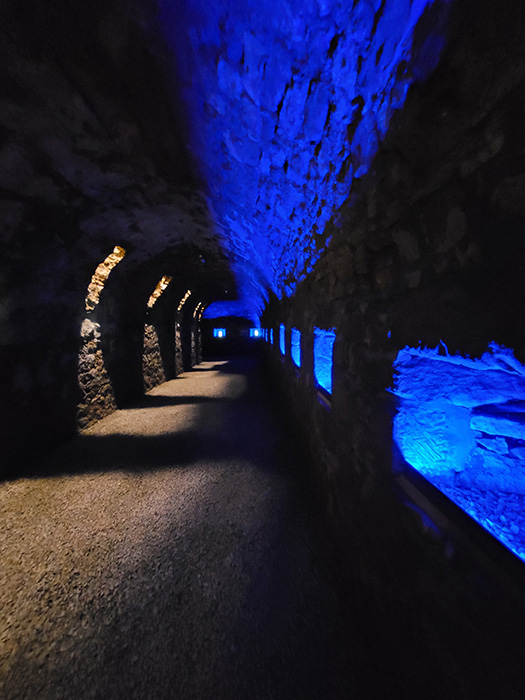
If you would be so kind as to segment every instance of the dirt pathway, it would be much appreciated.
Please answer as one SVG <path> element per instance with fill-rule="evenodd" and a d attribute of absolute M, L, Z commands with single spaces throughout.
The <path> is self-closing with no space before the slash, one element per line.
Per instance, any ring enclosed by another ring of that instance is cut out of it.
<path fill-rule="evenodd" d="M 315 563 L 309 520 L 295 486 L 290 464 L 294 448 L 284 438 L 268 408 L 253 362 L 202 363 L 193 371 L 154 389 L 137 408 L 118 411 L 51 455 L 39 469 L 39 477 L 26 477 L 0 484 L 0 697 L 6 700 L 160 699 L 197 700 L 322 700 L 351 698 L 349 661 L 336 597 Z"/>

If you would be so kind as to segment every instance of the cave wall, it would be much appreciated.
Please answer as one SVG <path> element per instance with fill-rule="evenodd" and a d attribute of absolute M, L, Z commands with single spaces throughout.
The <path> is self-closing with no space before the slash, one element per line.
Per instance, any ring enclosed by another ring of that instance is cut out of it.
<path fill-rule="evenodd" d="M 524 5 L 510 1 L 500 4 L 459 2 L 450 21 L 448 45 L 439 65 L 427 81 L 410 89 L 403 109 L 397 113 L 368 174 L 353 185 L 349 199 L 330 226 L 332 244 L 291 298 L 268 303 L 262 325 L 274 329 L 275 344 L 267 347 L 268 360 L 292 423 L 312 457 L 312 478 L 333 534 L 341 575 L 357 600 L 348 602 L 355 620 L 363 607 L 363 634 L 374 644 L 374 624 L 386 634 L 377 647 L 376 674 L 404 680 L 406 697 L 519 697 L 523 687 L 523 649 L 511 641 L 523 622 L 523 609 L 502 585 L 497 568 L 487 571 L 425 517 L 403 504 L 393 474 L 392 420 L 396 407 L 391 393 L 393 360 L 403 346 L 436 346 L 441 339 L 451 352 L 480 356 L 491 340 L 513 348 L 519 360 L 525 361 L 525 335 L 520 313 L 524 303 L 525 145 L 525 58 L 523 38 Z M 313 375 L 313 327 L 336 328 L 332 397 L 319 397 Z M 289 355 L 290 328 L 302 331 L 302 366 L 298 371 Z M 287 327 L 287 357 L 280 354 L 277 341 L 280 322 Z"/>
<path fill-rule="evenodd" d="M 183 142 L 178 106 L 168 79 L 166 48 L 159 29 L 155 4 L 115 0 L 76 5 L 60 0 L 51 6 L 41 0 L 7 0 L 0 9 L 0 208 L 0 413 L 4 418 L 0 426 L 1 464 L 20 463 L 75 433 L 79 424 L 81 428 L 127 401 L 134 400 L 143 392 L 142 357 L 148 298 L 162 275 L 178 274 L 181 297 L 190 285 L 196 294 L 218 276 L 223 290 L 231 281 L 205 201 L 195 182 Z M 164 320 L 158 332 L 158 353 L 147 352 L 145 384 L 149 387 L 163 376 L 174 377 L 181 367 L 175 365 L 174 328 L 166 329 Z M 86 315 L 85 298 L 92 274 L 117 244 L 126 250 L 125 260 L 111 273 L 96 311 Z M 171 298 L 171 326 L 175 325 L 178 299 Z"/>
<path fill-rule="evenodd" d="M 143 373 L 145 389 L 148 390 L 165 381 L 166 377 L 163 368 L 158 336 L 155 327 L 150 324 L 146 324 L 144 330 L 143 367 Z"/>
<path fill-rule="evenodd" d="M 78 380 L 81 393 L 77 411 L 79 429 L 83 429 L 115 410 L 117 406 L 113 389 L 105 367 L 101 343 L 101 337 L 100 324 L 86 318 L 81 327 L 82 344 L 79 352 L 78 367 Z"/>

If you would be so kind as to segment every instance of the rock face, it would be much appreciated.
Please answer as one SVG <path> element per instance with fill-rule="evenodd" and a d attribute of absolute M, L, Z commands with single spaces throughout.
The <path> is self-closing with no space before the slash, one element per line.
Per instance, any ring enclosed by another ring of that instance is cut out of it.
<path fill-rule="evenodd" d="M 525 117 L 525 54 L 522 41 L 525 13 L 522 3 L 507 1 L 502 4 L 461 2 L 454 7 L 447 43 L 437 68 L 426 81 L 409 89 L 403 108 L 393 115 L 388 132 L 366 175 L 353 180 L 351 194 L 329 227 L 332 241 L 290 298 L 268 302 L 262 325 L 277 333 L 280 324 L 301 331 L 302 363 L 299 377 L 289 356 L 283 360 L 274 345 L 267 350 L 283 400 L 314 460 L 314 483 L 328 514 L 349 581 L 360 584 L 385 616 L 391 604 L 404 621 L 414 615 L 413 600 L 427 612 L 435 601 L 444 600 L 456 583 L 457 602 L 444 604 L 435 618 L 414 626 L 429 646 L 447 629 L 454 630 L 465 612 L 457 600 L 470 600 L 478 611 L 490 610 L 490 600 L 502 600 L 495 579 L 480 572 L 460 544 L 441 534 L 400 505 L 394 484 L 395 452 L 392 435 L 397 399 L 391 394 L 394 361 L 403 347 L 437 347 L 442 339 L 450 354 L 480 358 L 492 341 L 514 350 L 519 363 L 525 362 L 525 328 L 521 322 L 524 301 L 523 213 L 518 201 L 525 151 L 525 137 L 520 123 Z M 448 449 L 458 466 L 457 481 L 480 490 L 504 486 L 522 500 L 521 438 L 507 436 L 493 417 L 491 433 L 478 431 L 477 406 L 523 399 L 523 377 L 511 367 L 500 366 L 473 376 L 452 364 L 434 386 L 424 372 L 414 390 L 419 411 L 429 410 L 443 429 L 430 446 L 439 460 Z M 330 409 L 318 402 L 313 367 L 313 328 L 337 329 L 333 353 L 333 382 Z M 427 400 L 430 390 L 435 398 L 443 392 L 455 408 L 452 422 L 438 402 L 419 407 L 419 399 Z M 450 459 L 440 461 L 440 476 L 450 475 Z M 487 582 L 487 596 L 471 586 L 474 580 Z M 507 692 L 517 697 L 511 683 L 500 676 Z M 463 620 L 459 626 L 464 630 L 477 624 Z M 521 423 L 511 420 L 512 428 L 521 434 Z M 491 373 L 500 377 L 500 383 L 489 381 Z M 500 627 L 498 645 L 506 633 Z M 457 441 L 459 427 L 465 439 Z M 473 454 L 482 464 L 472 463 Z"/>
<path fill-rule="evenodd" d="M 525 466 L 522 461 L 525 444 L 525 367 L 516 361 L 511 352 L 492 344 L 490 350 L 477 360 L 458 356 L 440 355 L 438 350 L 404 348 L 399 352 L 394 365 L 396 371 L 394 393 L 399 397 L 393 432 L 394 438 L 407 462 L 439 486 L 456 486 L 473 487 L 504 493 L 525 494 Z"/>
<path fill-rule="evenodd" d="M 1 415 L 7 416 L 0 433 L 6 459 L 58 441 L 76 430 L 76 407 L 80 402 L 80 426 L 143 390 L 141 367 L 146 301 L 163 275 L 177 276 L 174 291 L 157 313 L 169 316 L 174 338 L 177 304 L 190 285 L 196 303 L 235 294 L 235 285 L 203 192 L 197 187 L 182 140 L 179 114 L 166 78 L 159 32 L 155 32 L 154 6 L 113 1 L 76 8 L 60 0 L 51 8 L 39 0 L 2 3 L 0 18 L 4 38 L 0 50 L 0 160 L 1 220 L 0 291 Z M 93 273 L 117 246 L 126 250 L 126 256 L 105 280 L 99 279 L 90 290 L 100 294 L 100 304 L 88 302 L 101 336 L 86 341 L 81 331 L 86 314 L 86 298 Z"/>
<path fill-rule="evenodd" d="M 159 340 L 155 327 L 150 324 L 146 324 L 144 331 L 143 368 L 143 373 L 145 389 L 148 390 L 161 383 L 167 380 L 163 368 Z"/>
<path fill-rule="evenodd" d="M 525 402 L 511 400 L 502 404 L 483 406 L 473 411 L 470 423 L 472 429 L 494 436 L 500 436 L 512 438 L 518 440 L 525 440 Z"/>
<path fill-rule="evenodd" d="M 117 405 L 137 395 L 144 387 L 142 350 L 147 298 L 164 275 L 176 280 L 159 311 L 173 328 L 162 333 L 173 344 L 176 305 L 191 286 L 195 303 L 239 298 L 253 319 L 271 299 L 314 288 L 320 304 L 344 303 L 349 297 L 389 299 L 479 263 L 484 237 L 477 234 L 477 199 L 509 219 L 519 216 L 520 174 L 506 165 L 521 119 L 508 103 L 524 75 L 519 42 L 509 37 L 519 22 L 511 2 L 502 10 L 508 18 L 489 36 L 481 14 L 472 35 L 451 55 L 459 20 L 451 16 L 449 3 L 427 0 L 393 2 L 282 0 L 277 12 L 272 2 L 247 2 L 241 7 L 221 0 L 202 11 L 201 3 L 112 1 L 75 10 L 64 0 L 49 7 L 41 0 L 8 1 L 1 10 L 6 39 L 1 48 L 0 157 L 2 236 L 0 283 L 6 292 L 0 316 L 8 441 L 19 431 L 53 441 L 75 430 L 75 408 L 79 401 L 78 362 L 87 290 L 95 270 L 118 246 L 128 251 L 100 291 L 99 322 L 105 366 Z M 515 57 L 503 81 L 486 56 L 501 49 Z M 163 353 L 149 354 L 146 386 L 164 371 L 150 365 Z M 23 409 L 8 409 L 9 402 L 28 390 L 31 396 Z M 482 73 L 496 87 L 486 94 L 475 78 Z M 365 342 L 375 344 L 373 317 L 369 318 Z M 440 61 L 453 81 L 432 72 Z M 180 335 L 190 344 L 184 366 L 191 364 L 191 335 Z M 494 162 L 501 174 L 493 181 Z"/>
<path fill-rule="evenodd" d="M 78 408 L 78 424 L 81 430 L 116 409 L 116 401 L 110 380 L 105 367 L 101 343 L 100 325 L 88 319 L 84 319 L 81 330 L 83 342 L 79 355 L 79 385 L 82 393 Z"/>
<path fill-rule="evenodd" d="M 191 118 L 187 136 L 199 170 L 207 183 L 219 224 L 227 231 L 226 245 L 232 257 L 250 260 L 251 271 L 243 267 L 241 287 L 260 311 L 269 289 L 279 296 L 291 294 L 319 258 L 332 235 L 336 213 L 356 181 L 368 172 L 375 154 L 388 129 L 393 112 L 403 106 L 410 85 L 425 78 L 440 57 L 447 4 L 429 0 L 385 2 L 304 0 L 249 0 L 241 5 L 221 0 L 203 10 L 199 0 L 182 3 L 161 2 L 163 32 L 178 65 L 182 102 Z"/>

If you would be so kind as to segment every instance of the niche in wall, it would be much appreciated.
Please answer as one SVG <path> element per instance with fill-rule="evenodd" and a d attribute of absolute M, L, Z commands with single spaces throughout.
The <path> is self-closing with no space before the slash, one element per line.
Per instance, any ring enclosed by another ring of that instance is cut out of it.
<path fill-rule="evenodd" d="M 282 355 L 286 354 L 285 330 L 285 328 L 284 324 L 280 324 L 279 331 L 279 348 Z"/>
<path fill-rule="evenodd" d="M 301 366 L 301 334 L 299 330 L 295 328 L 292 328 L 291 333 L 291 356 L 294 363 L 298 368 Z"/>
<path fill-rule="evenodd" d="M 393 392 L 398 398 L 397 414 L 394 420 L 394 439 L 404 459 L 521 559 L 525 562 L 525 367 L 516 360 L 512 351 L 492 342 L 487 352 L 477 359 L 449 354 L 444 344 L 435 349 L 407 347 L 399 351 L 394 366 L 396 372 Z"/>
<path fill-rule="evenodd" d="M 332 379 L 333 347 L 336 335 L 335 329 L 323 329 L 314 327 L 314 373 L 316 384 L 330 394 L 332 393 Z"/>

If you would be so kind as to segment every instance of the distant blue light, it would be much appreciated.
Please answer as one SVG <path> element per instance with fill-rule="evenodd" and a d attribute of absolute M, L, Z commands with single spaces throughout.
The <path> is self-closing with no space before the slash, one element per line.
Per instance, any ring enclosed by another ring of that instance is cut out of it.
<path fill-rule="evenodd" d="M 250 331 L 250 337 L 255 338 L 259 338 L 263 337 L 263 333 L 262 329 L 258 328 L 251 328 Z"/>
<path fill-rule="evenodd" d="M 285 355 L 286 350 L 285 343 L 285 326 L 282 324 L 280 324 L 279 331 L 279 347 L 282 354 Z"/>
<path fill-rule="evenodd" d="M 518 362 L 511 351 L 493 343 L 480 359 L 449 355 L 444 344 L 434 349 L 407 347 L 399 351 L 394 367 L 396 371 L 393 393 L 398 397 L 398 412 L 394 421 L 394 439 L 406 461 L 416 469 L 519 557 L 525 560 L 525 417 L 525 367 Z"/>
<path fill-rule="evenodd" d="M 222 338 L 226 337 L 226 329 L 224 328 L 214 328 L 213 331 L 213 337 L 216 338 Z"/>
<path fill-rule="evenodd" d="M 297 328 L 292 328 L 291 333 L 291 356 L 293 361 L 297 367 L 301 367 L 301 333 Z"/>
<path fill-rule="evenodd" d="M 314 330 L 314 375 L 317 384 L 329 393 L 332 393 L 332 375 L 333 353 L 333 346 L 336 336 L 335 329 L 326 330 L 315 327 Z"/>
<path fill-rule="evenodd" d="M 273 346 L 274 338 L 274 332 L 272 327 L 269 332 L 270 338 L 270 344 L 272 344 Z"/>

